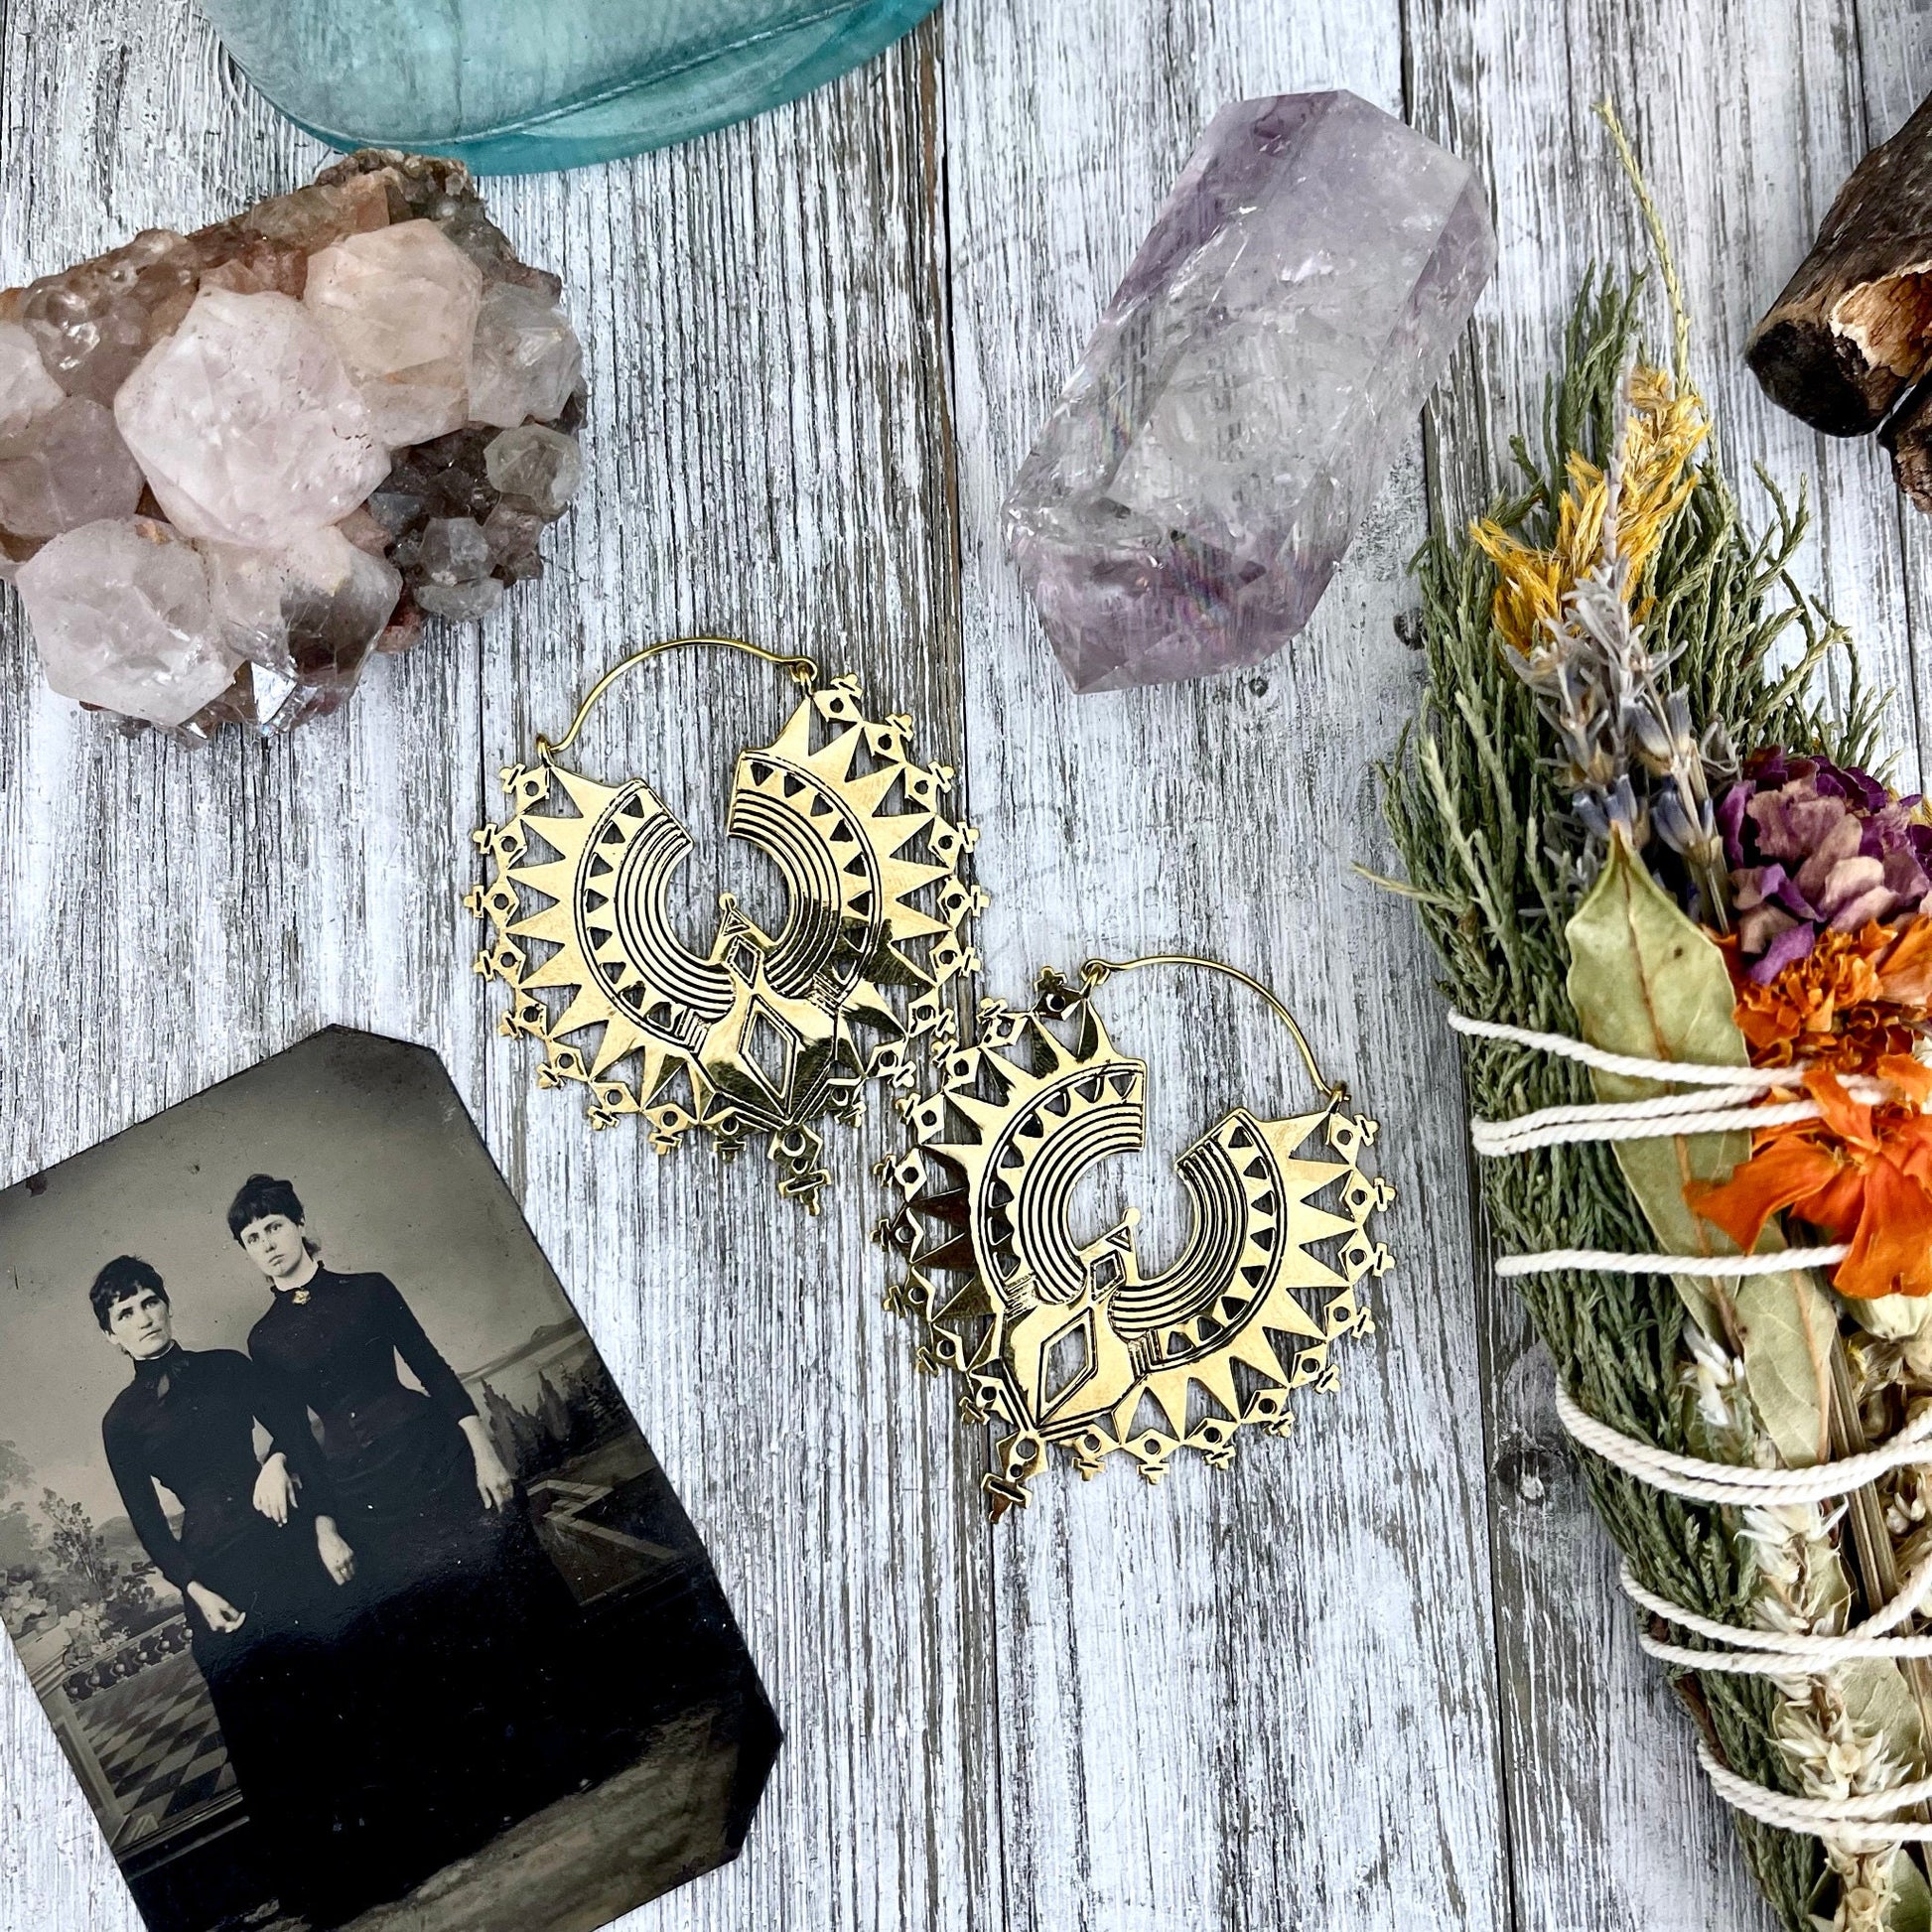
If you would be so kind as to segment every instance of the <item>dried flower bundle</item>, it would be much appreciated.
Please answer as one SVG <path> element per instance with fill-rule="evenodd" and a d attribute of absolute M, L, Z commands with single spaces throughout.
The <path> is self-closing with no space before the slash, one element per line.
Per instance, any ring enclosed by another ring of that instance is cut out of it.
<path fill-rule="evenodd" d="M 1806 522 L 1773 488 L 1770 530 L 1751 536 L 1710 450 L 1708 411 L 1689 379 L 1684 319 L 1670 371 L 1637 356 L 1639 277 L 1581 293 L 1547 404 L 1543 453 L 1514 446 L 1526 484 L 1463 534 L 1439 536 L 1418 558 L 1427 670 L 1421 713 L 1383 775 L 1385 811 L 1452 1006 L 1468 1018 L 1669 1059 L 1793 1069 L 1763 1104 L 1808 1115 L 1743 1132 L 1532 1147 L 1484 1165 L 1483 1202 L 1501 1250 L 1752 1255 L 1783 1217 L 1794 1240 L 1847 1244 L 1828 1284 L 1797 1268 L 1735 1281 L 1566 1271 L 1523 1276 L 1522 1294 L 1568 1392 L 1591 1416 L 1662 1450 L 1727 1464 L 1803 1466 L 1898 1429 L 1932 1392 L 1932 823 L 1868 771 L 1875 719 L 1843 636 L 1786 574 Z M 1720 1506 L 1682 1499 L 1590 1456 L 1585 1461 L 1595 1506 L 1642 1587 L 1721 1624 L 1803 1635 L 1837 1634 L 1879 1603 L 1932 1543 L 1920 1475 L 1909 1469 L 1859 1490 L 1848 1505 Z M 1678 1685 L 1719 1764 L 1770 1790 L 1826 1800 L 1884 1790 L 1927 1775 L 1932 1707 L 1924 1672 L 1907 1662 L 1864 1658 L 1771 1677 L 1679 1671 Z M 1867 1830 L 1811 1838 L 1738 1814 L 1739 1830 L 1764 1892 L 1793 1931 L 1920 1932 L 1932 1919 L 1922 1849 Z M 1470 1039 L 1464 1066 L 1471 1115 L 1495 1121 L 1613 1097 L 1613 1083 L 1515 1040 Z M 1811 695 L 1822 659 L 1844 651 L 1846 702 L 1831 708 Z"/>

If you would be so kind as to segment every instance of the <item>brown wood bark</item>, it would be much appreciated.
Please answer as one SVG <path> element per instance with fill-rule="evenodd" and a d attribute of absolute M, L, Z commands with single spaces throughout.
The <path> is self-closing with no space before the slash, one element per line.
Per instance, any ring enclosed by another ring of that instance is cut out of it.
<path fill-rule="evenodd" d="M 1895 479 L 1900 489 L 1921 509 L 1932 513 L 1932 381 L 1921 385 L 1906 401 L 1897 407 L 1877 439 L 1890 452 Z"/>
<path fill-rule="evenodd" d="M 1932 98 L 1926 99 L 1893 137 L 1864 158 L 1837 196 L 1813 247 L 1748 340 L 1745 357 L 1774 402 L 1824 432 L 1848 436 L 1869 433 L 1932 364 Z"/>

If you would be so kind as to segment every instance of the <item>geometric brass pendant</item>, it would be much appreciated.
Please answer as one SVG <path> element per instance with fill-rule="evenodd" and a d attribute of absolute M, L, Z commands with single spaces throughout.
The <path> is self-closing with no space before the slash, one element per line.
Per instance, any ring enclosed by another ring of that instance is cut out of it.
<path fill-rule="evenodd" d="M 880 1170 L 899 1187 L 905 1203 L 878 1232 L 909 1265 L 887 1305 L 924 1323 L 920 1367 L 963 1376 L 962 1416 L 1003 1430 L 985 1485 L 995 1515 L 1027 1501 L 1027 1486 L 1054 1445 L 1089 1478 L 1117 1451 L 1157 1483 L 1181 1448 L 1226 1468 L 1247 1426 L 1285 1437 L 1292 1427 L 1291 1391 L 1336 1387 L 1335 1342 L 1374 1329 L 1360 1285 L 1393 1265 L 1368 1223 L 1395 1198 L 1391 1183 L 1360 1170 L 1377 1123 L 1345 1112 L 1346 1090 L 1322 1081 L 1299 1026 L 1263 986 L 1219 962 L 1170 955 L 1142 961 L 1088 961 L 1076 987 L 1048 968 L 1030 1012 L 985 1002 L 977 1041 L 948 1057 L 941 1090 L 912 1109 L 913 1151 Z M 1146 964 L 1190 964 L 1229 974 L 1259 992 L 1293 1031 L 1324 1104 L 1277 1119 L 1237 1107 L 1178 1156 L 1175 1167 L 1193 1213 L 1189 1236 L 1171 1268 L 1145 1275 L 1135 1249 L 1136 1210 L 1087 1243 L 1069 1228 L 1065 1207 L 1076 1179 L 1096 1163 L 1144 1144 L 1147 1063 L 1115 1049 L 1091 998 L 1111 973 Z"/>
<path fill-rule="evenodd" d="M 977 833 L 941 814 L 953 771 L 911 761 L 909 718 L 867 719 L 851 677 L 819 687 L 815 665 L 731 639 L 701 637 L 649 646 L 608 672 L 555 746 L 539 737 L 535 763 L 502 769 L 511 816 L 474 835 L 492 863 L 488 880 L 465 900 L 493 930 L 476 969 L 510 989 L 499 1031 L 542 1042 L 539 1085 L 584 1084 L 595 1127 L 642 1114 L 657 1152 L 667 1153 L 695 1126 L 729 1157 L 759 1134 L 780 1170 L 779 1191 L 812 1209 L 827 1180 L 819 1122 L 858 1120 L 867 1079 L 887 1079 L 901 1113 L 917 1095 L 911 1044 L 956 1037 L 954 1010 L 941 989 L 980 964 L 963 931 L 986 897 L 961 875 Z M 678 939 L 666 911 L 667 887 L 693 843 L 684 826 L 642 778 L 606 783 L 558 763 L 594 703 L 618 676 L 665 649 L 724 643 L 785 668 L 807 693 L 773 743 L 742 752 L 734 771 L 727 830 L 769 856 L 784 883 L 788 910 L 776 933 L 763 930 L 723 894 L 714 941 L 702 955 Z"/>

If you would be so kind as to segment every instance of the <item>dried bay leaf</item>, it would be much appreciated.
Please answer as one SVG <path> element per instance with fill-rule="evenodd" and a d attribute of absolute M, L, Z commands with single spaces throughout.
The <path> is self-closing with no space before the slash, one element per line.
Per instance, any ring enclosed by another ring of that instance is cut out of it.
<path fill-rule="evenodd" d="M 1829 1353 L 1838 1332 L 1835 1307 L 1806 1271 L 1750 1278 L 1735 1285 L 1732 1296 L 1747 1386 L 1759 1418 L 1787 1466 L 1806 1466 L 1831 1456 L 1829 1412 L 1831 1383 Z M 1783 1245 L 1773 1229 L 1757 1243 L 1759 1252 Z"/>
<path fill-rule="evenodd" d="M 1571 962 L 1566 986 L 1584 1037 L 1602 1049 L 1660 1060 L 1748 1065 L 1747 1047 L 1734 1021 L 1732 985 L 1720 947 L 1657 886 L 1620 833 L 1596 883 L 1566 928 Z M 1830 1350 L 1838 1328 L 1834 1305 L 1806 1272 L 1746 1278 L 1728 1287 L 1694 1276 L 1673 1277 L 1680 1294 L 1699 1324 L 1738 1348 L 1759 1419 L 1787 1465 L 1804 1467 L 1830 1455 Z M 1735 1254 L 1736 1244 L 1688 1206 L 1686 1191 L 1693 1182 L 1721 1182 L 1749 1152 L 1748 1135 L 1737 1132 L 1615 1143 L 1617 1163 L 1664 1252 L 1707 1255 Z M 1603 1101 L 1646 1098 L 1668 1090 L 1659 1083 L 1593 1072 L 1594 1089 Z M 1759 1250 L 1781 1244 L 1781 1237 L 1768 1228 Z"/>
<path fill-rule="evenodd" d="M 1932 1932 L 1932 1891 L 1907 1850 L 1901 1848 L 1894 1856 L 1890 1871 L 1893 1896 L 1887 1916 L 1887 1932 Z"/>

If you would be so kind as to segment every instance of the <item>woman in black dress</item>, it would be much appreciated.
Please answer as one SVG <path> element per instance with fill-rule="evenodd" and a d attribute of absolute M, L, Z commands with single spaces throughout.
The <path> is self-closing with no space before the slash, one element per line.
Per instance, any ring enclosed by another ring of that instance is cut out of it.
<path fill-rule="evenodd" d="M 285 1906 L 320 1910 L 336 1850 L 332 1830 L 332 1704 L 323 1638 L 333 1597 L 353 1567 L 319 1480 L 298 1493 L 289 1462 L 312 1438 L 303 1410 L 278 1398 L 247 1357 L 229 1350 L 189 1351 L 173 1339 L 171 1299 L 159 1273 L 144 1260 L 123 1255 L 99 1271 L 89 1295 L 101 1331 L 133 1362 L 134 1374 L 101 1423 L 105 1452 L 131 1523 L 159 1573 L 183 1594 L 195 1661 L 203 1673 L 268 1872 Z M 170 1526 L 156 1484 L 171 1492 L 184 1510 L 179 1536 Z M 258 1467 L 253 1428 L 258 1421 L 272 1439 L 269 1456 Z"/>
<path fill-rule="evenodd" d="M 579 1736 L 569 1680 L 579 1621 L 574 1598 L 539 1545 L 517 1488 L 471 1398 L 393 1284 L 381 1274 L 343 1274 L 324 1267 L 291 1182 L 260 1174 L 245 1182 L 227 1214 L 232 1236 L 268 1279 L 274 1300 L 249 1336 L 251 1358 L 285 1403 L 314 1410 L 323 1428 L 319 1457 L 296 1472 L 327 1492 L 354 1559 L 354 1619 L 341 1646 L 355 1847 L 380 1890 L 398 1891 L 579 1779 Z M 401 1381 L 398 1356 L 422 1388 Z"/>

